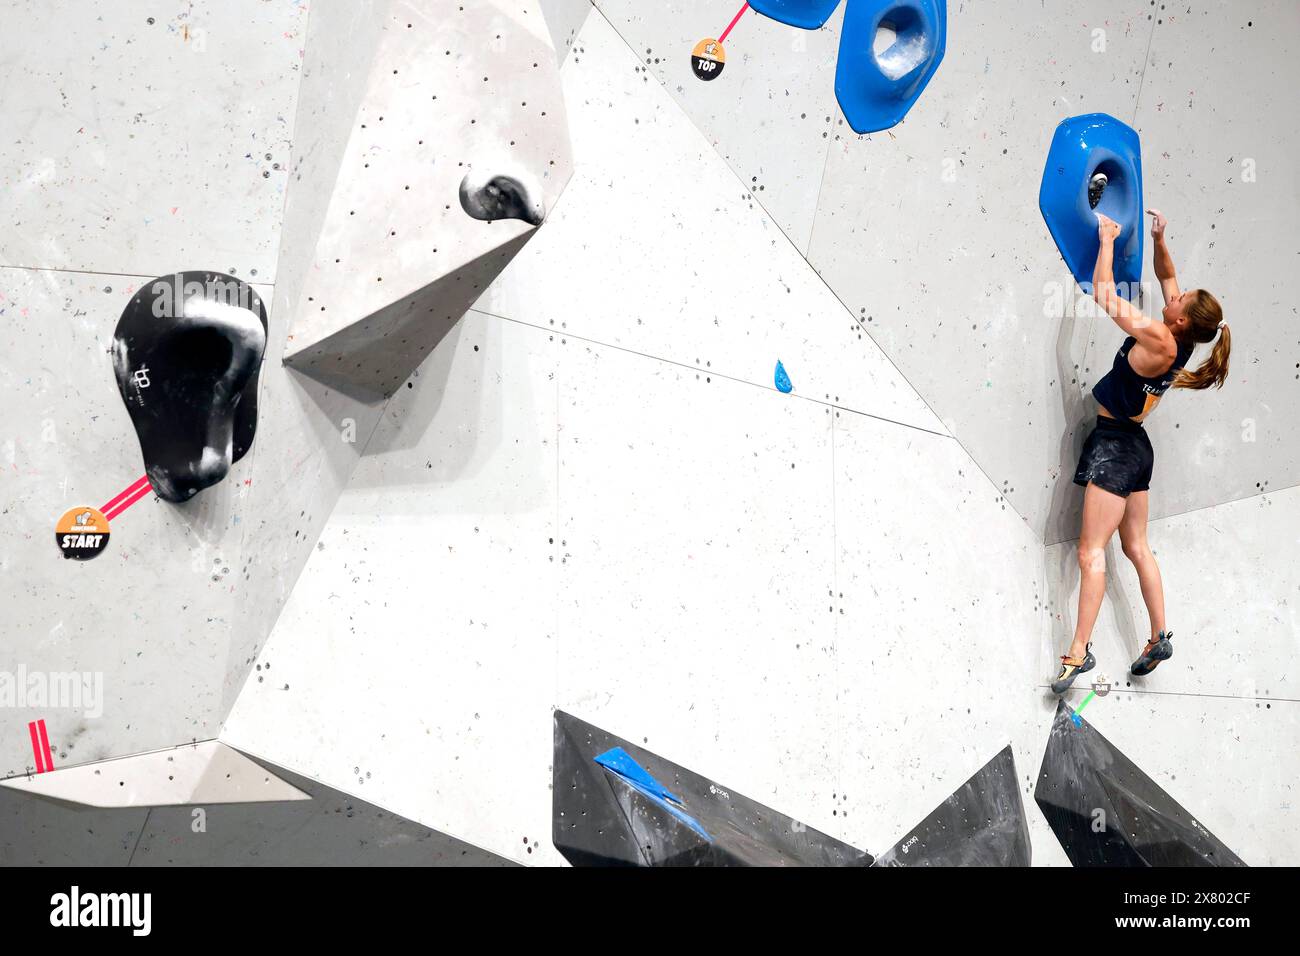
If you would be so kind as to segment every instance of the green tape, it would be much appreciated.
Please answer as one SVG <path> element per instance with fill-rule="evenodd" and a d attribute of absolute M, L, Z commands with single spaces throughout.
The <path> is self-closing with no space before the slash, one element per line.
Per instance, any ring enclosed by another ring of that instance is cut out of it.
<path fill-rule="evenodd" d="M 1095 691 L 1090 691 L 1089 693 L 1075 710 L 1072 715 L 1072 719 L 1076 726 L 1080 725 L 1080 721 L 1079 714 L 1084 708 L 1096 695 Z"/>

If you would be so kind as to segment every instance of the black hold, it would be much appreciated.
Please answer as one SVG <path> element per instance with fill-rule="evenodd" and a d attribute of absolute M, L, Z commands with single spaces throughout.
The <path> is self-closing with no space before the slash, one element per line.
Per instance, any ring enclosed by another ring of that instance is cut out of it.
<path fill-rule="evenodd" d="M 128 303 L 114 332 L 112 359 L 119 390 L 137 432 L 150 484 L 161 499 L 182 503 L 201 490 L 220 481 L 252 445 L 256 426 L 258 376 L 267 340 L 267 314 L 259 294 L 245 282 L 223 273 L 188 271 L 147 281 Z"/>
<path fill-rule="evenodd" d="M 522 172 L 509 173 L 499 172 L 482 174 L 471 172 L 463 178 L 459 188 L 459 197 L 462 208 L 472 218 L 484 221 L 515 219 L 524 221 L 534 226 L 540 226 L 544 220 L 546 212 L 541 190 L 532 177 Z"/>
<path fill-rule="evenodd" d="M 871 856 L 620 738 L 561 711 L 554 712 L 553 798 L 553 843 L 574 866 L 868 866 Z M 617 747 L 671 794 L 664 797 L 595 761 Z"/>
<path fill-rule="evenodd" d="M 1061 700 L 1058 704 L 1034 797 L 1073 866 L 1246 866 L 1244 862 L 1085 720 L 1076 728 L 1070 717 L 1071 711 Z"/>
<path fill-rule="evenodd" d="M 888 851 L 880 855 L 873 865 L 877 867 L 960 866 L 1029 866 L 1031 862 L 1031 843 L 1011 746 L 1008 745 Z"/>

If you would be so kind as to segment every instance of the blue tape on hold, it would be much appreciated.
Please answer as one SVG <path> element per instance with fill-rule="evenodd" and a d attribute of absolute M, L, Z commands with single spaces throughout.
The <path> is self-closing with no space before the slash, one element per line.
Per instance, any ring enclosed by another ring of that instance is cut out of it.
<path fill-rule="evenodd" d="M 881 131 L 897 125 L 914 105 L 939 67 L 946 51 L 946 0 L 848 0 L 841 36 L 835 83 L 837 100 L 851 128 L 859 134 Z M 893 42 L 878 54 L 874 50 L 877 36 L 882 28 L 894 32 Z"/>
<path fill-rule="evenodd" d="M 1099 247 L 1097 212 L 1115 220 L 1122 229 L 1115 246 L 1114 274 L 1119 294 L 1132 300 L 1141 280 L 1143 249 L 1143 195 L 1140 140 L 1135 130 L 1106 113 L 1090 113 L 1066 119 L 1058 125 L 1049 150 L 1039 194 L 1040 211 L 1066 264 L 1077 282 L 1089 289 Z M 1090 185 L 1099 173 L 1107 178 L 1094 210 L 1090 198 Z"/>
<path fill-rule="evenodd" d="M 675 817 L 688 826 L 707 841 L 713 842 L 711 837 L 697 821 L 682 809 L 683 803 L 678 797 L 669 791 L 641 766 L 622 747 L 615 747 L 595 757 L 594 761 L 608 771 L 618 776 L 639 792 L 656 801 Z"/>
<path fill-rule="evenodd" d="M 749 7 L 761 14 L 784 24 L 805 29 L 815 29 L 821 27 L 835 10 L 840 0 L 750 0 Z"/>
<path fill-rule="evenodd" d="M 1081 728 L 1082 724 L 1081 719 L 1077 713 L 1071 713 L 1070 718 L 1074 724 L 1077 728 Z"/>
<path fill-rule="evenodd" d="M 778 359 L 775 370 L 775 386 L 779 392 L 789 394 L 792 390 L 792 384 L 784 367 L 781 361 Z"/>

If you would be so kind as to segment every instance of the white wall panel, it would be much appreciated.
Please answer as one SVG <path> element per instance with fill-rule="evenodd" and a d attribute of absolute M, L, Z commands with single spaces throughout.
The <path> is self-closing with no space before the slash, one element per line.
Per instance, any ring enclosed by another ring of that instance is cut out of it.
<path fill-rule="evenodd" d="M 1197 694 L 1254 699 L 1295 699 L 1297 695 L 1288 664 L 1300 650 L 1300 576 L 1294 572 L 1300 541 L 1300 487 L 1151 521 L 1148 539 L 1162 571 L 1168 628 L 1173 629 L 1175 656 L 1146 678 L 1132 678 L 1127 670 L 1150 636 L 1148 616 L 1135 572 L 1115 539 L 1107 553 L 1108 587 L 1094 636 L 1098 669 L 1136 692 Z M 1060 667 L 1055 663 L 1073 635 L 1078 589 L 1077 542 L 1071 540 L 1046 549 L 1047 573 L 1054 613 L 1051 639 L 1045 650 L 1038 680 L 1046 684 Z"/>
<path fill-rule="evenodd" d="M 632 0 L 597 0 L 596 7 L 621 35 L 641 65 L 637 68 L 639 80 L 657 79 L 734 172 L 744 188 L 802 255 L 806 253 L 812 231 L 830 137 L 841 115 L 833 89 L 843 12 L 842 4 L 818 31 L 792 28 L 747 10 L 724 44 L 727 62 L 717 80 L 700 81 L 693 72 L 691 52 L 700 39 L 720 37 L 742 5 L 734 0 L 676 0 L 651 6 Z"/>
<path fill-rule="evenodd" d="M 550 710 L 553 701 L 556 580 L 556 346 L 546 332 L 470 313 L 392 400 L 350 485 L 320 539 L 222 735 L 223 741 L 289 764 L 301 772 L 524 862 L 555 853 L 549 844 Z"/>
<path fill-rule="evenodd" d="M 944 428 L 799 255 L 748 198 L 735 177 L 663 89 L 638 74 L 635 57 L 602 16 L 589 16 L 580 36 L 582 55 L 568 58 L 562 72 L 575 156 L 575 173 L 545 227 L 476 304 L 481 310 L 772 388 L 775 365 L 781 359 L 797 393 L 938 432 Z"/>
<path fill-rule="evenodd" d="M 833 787 L 837 743 L 833 609 L 834 555 L 830 415 L 826 407 L 611 349 L 570 342 L 563 347 L 560 422 L 560 589 L 557 706 L 649 747 L 758 801 L 820 828 L 809 812 Z M 634 420 L 619 396 L 639 396 Z"/>
<path fill-rule="evenodd" d="M 1046 616 L 1039 541 L 954 441 L 847 413 L 836 413 L 835 430 L 836 592 L 834 596 L 840 752 L 840 792 L 834 808 L 848 840 L 877 854 L 885 850 L 1010 742 L 1020 777 L 1035 773 L 1045 723 L 1032 720 L 1034 702 L 1026 693 L 1007 690 L 1025 686 L 1036 668 L 1038 641 Z M 1051 859 L 1054 841 L 1035 809 L 1028 807 L 1035 854 Z"/>

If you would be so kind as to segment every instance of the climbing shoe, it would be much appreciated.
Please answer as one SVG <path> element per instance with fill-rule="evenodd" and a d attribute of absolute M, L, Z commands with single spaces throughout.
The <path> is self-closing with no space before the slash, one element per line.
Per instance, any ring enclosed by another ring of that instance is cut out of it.
<path fill-rule="evenodd" d="M 1136 676 L 1144 676 L 1150 674 L 1161 661 L 1167 660 L 1173 656 L 1172 640 L 1172 631 L 1162 631 L 1148 642 L 1143 652 L 1131 666 L 1130 673 Z"/>
<path fill-rule="evenodd" d="M 1070 688 L 1078 675 L 1092 670 L 1096 663 L 1095 657 L 1091 652 L 1091 641 L 1086 646 L 1084 659 L 1072 658 L 1067 655 L 1061 655 L 1062 667 L 1060 675 L 1052 682 L 1051 688 L 1054 693 L 1060 695 Z"/>

